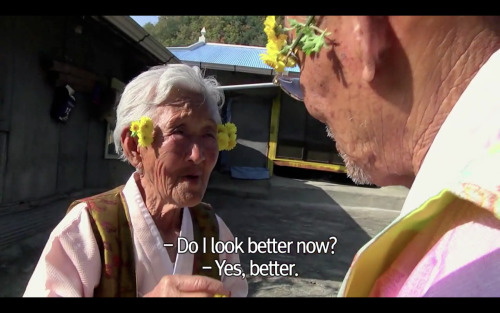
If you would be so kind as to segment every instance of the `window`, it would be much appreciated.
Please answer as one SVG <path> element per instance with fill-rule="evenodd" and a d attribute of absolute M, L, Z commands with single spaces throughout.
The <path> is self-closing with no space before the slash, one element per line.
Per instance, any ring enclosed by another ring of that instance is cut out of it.
<path fill-rule="evenodd" d="M 124 83 L 115 78 L 112 78 L 111 83 L 111 89 L 113 89 L 115 93 L 115 102 L 113 106 L 112 112 L 110 112 L 105 116 L 106 122 L 106 131 L 104 151 L 104 159 L 119 159 L 119 157 L 115 150 L 115 146 L 113 138 L 113 134 L 114 128 L 116 124 L 116 107 L 119 102 L 122 91 L 123 92 L 125 85 Z"/>

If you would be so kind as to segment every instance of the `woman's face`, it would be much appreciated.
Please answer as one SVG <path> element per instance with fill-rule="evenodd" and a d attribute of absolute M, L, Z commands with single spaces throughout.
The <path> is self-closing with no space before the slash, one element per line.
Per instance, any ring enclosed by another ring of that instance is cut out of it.
<path fill-rule="evenodd" d="M 165 202 L 174 204 L 180 207 L 196 205 L 201 201 L 206 190 L 209 178 L 218 158 L 217 125 L 210 110 L 199 95 L 188 93 L 176 99 L 174 105 L 168 104 L 159 106 L 152 118 L 154 125 L 154 140 L 151 146 L 146 148 L 141 148 L 141 153 L 144 170 L 144 178 L 149 181 L 156 194 Z"/>

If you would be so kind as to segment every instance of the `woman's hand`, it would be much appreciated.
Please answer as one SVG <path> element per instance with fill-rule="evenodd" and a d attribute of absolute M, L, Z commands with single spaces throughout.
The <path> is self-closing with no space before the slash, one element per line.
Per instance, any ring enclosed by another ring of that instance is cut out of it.
<path fill-rule="evenodd" d="M 223 289 L 223 285 L 221 281 L 201 275 L 165 275 L 155 287 L 152 291 L 146 294 L 145 297 L 203 297 L 226 296 L 230 296 L 230 292 Z"/>

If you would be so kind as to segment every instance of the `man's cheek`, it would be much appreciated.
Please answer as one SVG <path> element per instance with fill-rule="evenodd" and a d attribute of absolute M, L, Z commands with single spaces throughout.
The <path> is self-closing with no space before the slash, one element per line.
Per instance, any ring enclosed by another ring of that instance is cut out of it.
<path fill-rule="evenodd" d="M 307 98 L 304 102 L 307 110 L 310 115 L 319 121 L 323 123 L 325 123 L 325 116 L 323 110 L 313 101 L 309 101 Z"/>

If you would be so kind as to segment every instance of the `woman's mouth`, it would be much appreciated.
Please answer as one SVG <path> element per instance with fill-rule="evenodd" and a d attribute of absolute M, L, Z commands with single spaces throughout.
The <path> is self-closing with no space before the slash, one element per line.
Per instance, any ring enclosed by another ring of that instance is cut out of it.
<path fill-rule="evenodd" d="M 201 177 L 201 175 L 195 174 L 192 174 L 188 175 L 182 176 L 182 180 L 194 183 L 199 181 Z"/>

